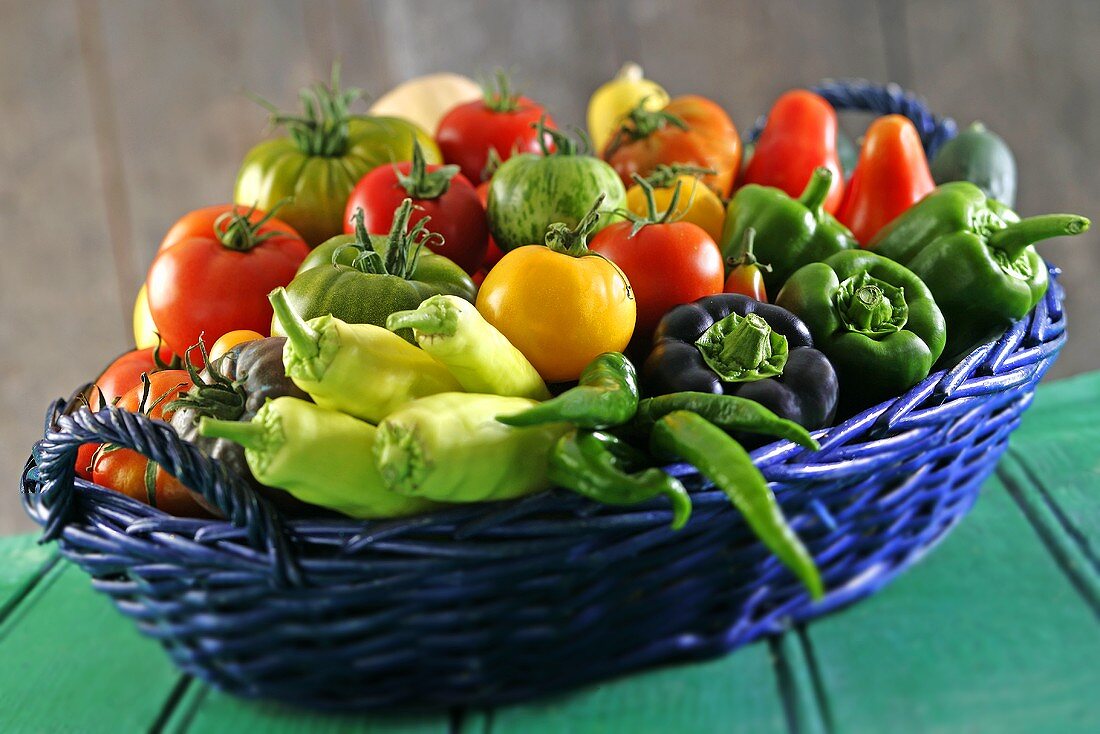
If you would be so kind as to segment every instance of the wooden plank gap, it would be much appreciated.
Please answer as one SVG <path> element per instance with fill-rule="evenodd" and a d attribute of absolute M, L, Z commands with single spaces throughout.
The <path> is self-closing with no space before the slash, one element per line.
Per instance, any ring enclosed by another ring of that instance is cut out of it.
<path fill-rule="evenodd" d="M 833 716 L 823 675 L 809 634 L 805 625 L 797 625 L 796 631 L 802 654 L 806 664 L 818 709 L 827 732 L 836 732 L 835 720 Z"/>
<path fill-rule="evenodd" d="M 767 641 L 774 664 L 777 684 L 789 731 L 793 734 L 831 734 L 831 727 L 820 706 L 812 678 L 812 674 L 796 632 L 788 632 L 776 637 L 769 637 Z"/>
<path fill-rule="evenodd" d="M 1002 460 L 996 471 L 998 477 L 1059 567 L 1095 614 L 1100 618 L 1100 570 L 1083 541 L 1075 539 L 1075 531 L 1048 495 L 1044 492 L 1040 481 L 1010 452 Z"/>
<path fill-rule="evenodd" d="M 182 673 L 167 697 L 161 710 L 149 730 L 151 734 L 160 734 L 166 731 L 166 728 L 172 720 L 176 710 L 184 699 L 187 692 L 194 680 L 190 675 Z"/>
<path fill-rule="evenodd" d="M 876 0 L 876 4 L 885 56 L 888 79 L 908 88 L 913 84 L 912 57 L 906 19 L 907 15 L 905 0 Z"/>
<path fill-rule="evenodd" d="M 107 52 L 98 0 L 76 0 L 75 4 L 78 21 L 78 37 L 88 93 L 95 145 L 99 162 L 106 214 L 107 232 L 110 239 L 116 282 L 120 296 L 120 315 L 127 334 L 132 330 L 131 298 L 139 277 L 134 265 L 133 234 L 119 136 L 116 108 L 108 73 Z"/>
<path fill-rule="evenodd" d="M 0 627 L 6 620 L 16 609 L 34 590 L 46 576 L 57 564 L 60 556 L 55 553 L 47 560 L 16 588 L 0 607 Z"/>
<path fill-rule="evenodd" d="M 159 731 L 169 734 L 182 734 L 190 730 L 196 712 L 201 708 L 212 689 L 209 685 L 191 678 L 192 683 L 188 684 L 176 697 L 175 688 L 168 700 L 172 702 L 171 710 L 167 712 L 166 716 L 158 717 L 157 724 L 161 727 Z"/>

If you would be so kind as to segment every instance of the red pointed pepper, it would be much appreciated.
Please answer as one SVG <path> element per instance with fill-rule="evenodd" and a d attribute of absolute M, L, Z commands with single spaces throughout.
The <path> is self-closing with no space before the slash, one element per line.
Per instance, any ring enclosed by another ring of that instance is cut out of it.
<path fill-rule="evenodd" d="M 881 228 L 921 199 L 935 187 L 919 134 L 910 120 L 902 115 L 887 115 L 874 121 L 867 131 L 858 162 L 836 217 L 851 230 L 860 244 L 865 246 Z"/>
<path fill-rule="evenodd" d="M 816 167 L 825 167 L 833 172 L 831 187 L 824 203 L 824 210 L 835 215 L 844 194 L 844 185 L 837 150 L 837 115 L 831 104 L 820 96 L 806 90 L 796 89 L 787 92 L 778 98 L 768 116 L 767 123 L 756 144 L 752 157 L 745 170 L 743 182 L 779 188 L 793 198 L 800 197 Z"/>

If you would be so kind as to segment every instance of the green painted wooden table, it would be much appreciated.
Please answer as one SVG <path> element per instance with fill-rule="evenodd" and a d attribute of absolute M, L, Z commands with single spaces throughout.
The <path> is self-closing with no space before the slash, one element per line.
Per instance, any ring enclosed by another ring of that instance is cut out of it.
<path fill-rule="evenodd" d="M 406 716 L 331 717 L 230 698 L 178 673 L 155 643 L 140 637 L 129 623 L 89 587 L 88 578 L 27 535 L 0 540 L 0 730 L 7 732 L 252 732 L 550 733 L 841 732 L 1099 732 L 1100 726 L 1100 378 L 1100 372 L 1043 386 L 998 470 L 972 513 L 932 555 L 880 594 L 848 610 L 713 662 L 664 668 L 529 705 Z"/>

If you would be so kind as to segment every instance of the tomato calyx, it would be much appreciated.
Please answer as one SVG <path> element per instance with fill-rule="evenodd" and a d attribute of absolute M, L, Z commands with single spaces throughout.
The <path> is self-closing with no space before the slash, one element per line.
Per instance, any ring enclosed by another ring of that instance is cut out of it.
<path fill-rule="evenodd" d="M 165 410 L 173 412 L 185 408 L 194 410 L 197 416 L 209 416 L 218 419 L 236 421 L 243 415 L 247 397 L 241 383 L 228 379 L 215 363 L 210 361 L 203 339 L 200 337 L 199 342 L 188 349 L 185 354 L 185 365 L 194 387 L 178 397 L 166 406 Z M 197 348 L 202 356 L 202 364 L 206 364 L 210 382 L 203 378 L 191 357 L 191 351 Z"/>
<path fill-rule="evenodd" d="M 718 174 L 716 169 L 678 163 L 672 165 L 658 164 L 650 174 L 645 179 L 654 189 L 661 188 L 667 188 L 673 185 L 680 176 L 687 176 L 698 177 Z"/>
<path fill-rule="evenodd" d="M 769 272 L 773 271 L 770 264 L 761 263 L 756 257 L 754 253 L 754 242 L 756 234 L 756 230 L 749 226 L 745 231 L 742 239 L 740 253 L 729 257 L 726 261 L 726 265 L 733 269 L 741 267 L 746 268 L 754 267 Z"/>
<path fill-rule="evenodd" d="M 481 85 L 483 102 L 488 109 L 497 113 L 506 113 L 518 111 L 520 105 L 520 94 L 512 88 L 510 77 L 504 69 L 497 69 L 492 80 L 484 80 Z"/>
<path fill-rule="evenodd" d="M 646 199 L 647 214 L 643 216 L 630 211 L 622 211 L 623 215 L 632 222 L 632 227 L 629 237 L 634 237 L 640 230 L 646 226 L 657 224 L 669 224 L 678 221 L 686 214 L 686 210 L 676 214 L 680 200 L 682 184 L 679 180 L 676 181 L 668 207 L 662 212 L 658 211 L 655 198 L 654 187 L 649 181 L 635 172 L 632 177 L 635 182 L 642 190 Z"/>
<path fill-rule="evenodd" d="M 599 208 L 605 199 L 605 194 L 600 193 L 591 208 L 573 229 L 566 224 L 562 222 L 551 223 L 547 228 L 544 238 L 545 246 L 555 252 L 573 257 L 581 257 L 592 254 L 588 248 L 587 243 L 588 238 L 593 232 L 600 218 Z"/>
<path fill-rule="evenodd" d="M 610 156 L 625 144 L 647 138 L 670 125 L 687 132 L 691 128 L 681 117 L 665 110 L 649 110 L 645 107 L 647 98 L 643 98 L 627 115 L 609 143 L 605 156 Z"/>
<path fill-rule="evenodd" d="M 531 127 L 537 131 L 537 138 L 543 157 L 558 156 L 568 156 L 587 155 L 591 148 L 591 143 L 586 132 L 578 127 L 572 127 L 577 137 L 575 138 L 560 130 L 546 126 L 547 115 L 543 114 L 538 121 L 531 123 Z"/>
<path fill-rule="evenodd" d="M 303 154 L 312 156 L 337 157 L 346 154 L 349 137 L 349 121 L 353 116 L 349 108 L 364 95 L 359 88 L 340 89 L 340 64 L 334 62 L 329 83 L 318 82 L 301 90 L 299 96 L 304 112 L 299 115 L 280 112 L 275 105 L 256 95 L 251 95 L 256 102 L 269 111 L 271 128 L 285 127 L 291 139 Z"/>
<path fill-rule="evenodd" d="M 286 236 L 284 232 L 273 230 L 260 234 L 259 230 L 273 218 L 275 214 L 290 199 L 284 199 L 276 204 L 271 210 L 258 220 L 252 222 L 252 216 L 258 211 L 255 204 L 243 213 L 235 207 L 217 217 L 214 222 L 214 234 L 222 245 L 228 249 L 246 253 L 274 236 Z"/>
<path fill-rule="evenodd" d="M 430 245 L 441 246 L 444 240 L 443 235 L 427 230 L 427 223 L 432 219 L 428 216 L 423 217 L 409 230 L 408 225 L 413 207 L 412 198 L 405 198 L 394 213 L 393 222 L 388 236 L 385 257 L 378 252 L 365 226 L 363 208 L 357 208 L 353 218 L 355 225 L 355 241 L 335 248 L 332 258 L 333 264 L 338 264 L 341 254 L 350 249 L 358 253 L 349 266 L 366 274 L 393 275 L 409 281 L 414 278 L 419 258 L 424 248 Z"/>
<path fill-rule="evenodd" d="M 437 170 L 428 172 L 422 149 L 418 141 L 414 141 L 413 153 L 409 174 L 404 174 L 395 165 L 394 170 L 399 184 L 405 191 L 408 196 L 414 199 L 437 199 L 448 191 L 454 177 L 461 168 L 457 165 L 449 165 L 441 166 Z"/>

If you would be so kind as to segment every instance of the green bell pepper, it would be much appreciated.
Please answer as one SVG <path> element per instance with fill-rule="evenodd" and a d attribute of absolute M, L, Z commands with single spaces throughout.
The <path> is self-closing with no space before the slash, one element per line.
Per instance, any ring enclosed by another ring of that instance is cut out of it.
<path fill-rule="evenodd" d="M 828 168 L 820 167 L 815 170 L 800 197 L 796 199 L 777 188 L 752 184 L 741 187 L 729 202 L 720 244 L 723 255 L 727 260 L 740 254 L 746 230 L 752 227 L 756 232 L 753 246 L 756 259 L 772 269 L 762 271 L 766 292 L 773 298 L 791 274 L 802 266 L 858 246 L 851 232 L 822 208 L 829 192 L 833 174 Z"/>
<path fill-rule="evenodd" d="M 439 294 L 456 295 L 471 301 L 476 297 L 476 287 L 465 272 L 447 258 L 430 253 L 423 243 L 432 236 L 425 228 L 430 217 L 421 218 L 410 232 L 405 232 L 412 212 L 412 199 L 405 199 L 395 213 L 393 226 L 383 245 L 366 233 L 361 214 L 356 217 L 356 235 L 333 238 L 319 248 L 329 253 L 327 266 L 312 260 L 312 267 L 302 267 L 286 289 L 290 306 L 305 320 L 328 314 L 350 324 L 372 324 L 384 328 L 388 316 L 394 312 L 415 309 L 428 297 Z M 272 335 L 286 335 L 275 318 L 272 325 Z M 402 329 L 400 336 L 415 344 L 411 329 Z"/>
<path fill-rule="evenodd" d="M 1076 215 L 1062 214 L 1041 215 L 1021 220 L 1011 209 L 985 195 L 977 186 L 968 182 L 951 182 L 940 186 L 884 228 L 869 244 L 871 250 L 905 265 L 926 283 L 947 320 L 948 334 L 943 357 L 950 364 L 982 342 L 995 337 L 1017 319 L 1024 317 L 1044 295 L 1048 286 L 1048 269 L 1032 245 L 1038 241 L 1056 236 L 1080 234 L 1090 227 L 1089 219 Z"/>
<path fill-rule="evenodd" d="M 944 318 L 927 286 L 905 267 L 880 255 L 861 250 L 837 253 L 823 262 L 806 265 L 792 275 L 777 297 L 775 304 L 801 317 L 810 330 L 816 347 L 824 353 L 835 368 L 839 382 L 841 411 L 850 413 L 899 395 L 927 376 L 944 348 L 946 333 Z"/>

